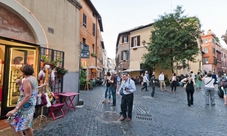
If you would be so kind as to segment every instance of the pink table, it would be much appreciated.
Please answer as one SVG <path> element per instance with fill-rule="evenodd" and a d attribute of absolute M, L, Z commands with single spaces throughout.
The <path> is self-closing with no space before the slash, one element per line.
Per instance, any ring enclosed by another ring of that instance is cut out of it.
<path fill-rule="evenodd" d="M 2 102 L 2 87 L 0 87 L 0 102 Z"/>
<path fill-rule="evenodd" d="M 73 103 L 73 101 L 75 97 L 75 96 L 79 95 L 79 93 L 73 92 L 62 92 L 64 93 L 60 93 L 57 95 L 62 96 L 63 100 L 66 105 L 65 115 L 69 110 L 71 108 L 73 108 L 75 112 L 76 108 Z"/>

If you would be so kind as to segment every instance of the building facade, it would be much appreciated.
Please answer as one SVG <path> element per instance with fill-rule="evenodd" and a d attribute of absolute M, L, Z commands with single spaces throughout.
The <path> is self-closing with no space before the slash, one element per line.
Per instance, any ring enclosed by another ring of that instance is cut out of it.
<path fill-rule="evenodd" d="M 202 46 L 202 50 L 204 53 L 202 57 L 203 61 L 203 71 L 209 72 L 210 71 L 214 72 L 219 75 L 223 73 L 221 62 L 221 52 L 222 48 L 219 42 L 217 42 L 217 38 L 215 34 L 210 30 L 209 29 L 206 35 L 204 33 L 201 37 L 201 38 L 203 42 Z"/>
<path fill-rule="evenodd" d="M 19 68 L 26 63 L 32 65 L 35 71 L 35 76 L 37 76 L 40 69 L 40 54 L 43 53 L 48 56 L 59 57 L 63 58 L 63 65 L 68 71 L 64 78 L 63 87 L 62 91 L 70 90 L 73 91 L 78 90 L 79 66 L 79 54 L 79 48 L 80 44 L 79 37 L 79 19 L 81 6 L 77 0 L 64 0 L 60 1 L 50 0 L 46 1 L 42 0 L 38 1 L 30 0 L 0 0 L 0 62 L 1 60 L 0 69 L 0 96 L 1 112 L 0 117 L 3 117 L 7 112 L 15 107 L 17 99 L 19 95 L 17 91 L 18 87 L 13 79 L 20 77 L 20 73 Z"/>
<path fill-rule="evenodd" d="M 103 53 L 105 49 L 103 40 L 101 34 L 101 32 L 103 32 L 102 20 L 101 16 L 96 9 L 90 0 L 81 0 L 80 2 L 82 6 L 82 8 L 80 11 L 80 41 L 83 45 L 82 50 L 82 52 L 86 50 L 90 54 L 86 56 L 81 56 L 81 63 L 84 70 L 86 71 L 88 80 L 89 79 L 94 78 L 100 77 L 99 78 L 103 77 L 104 72 L 103 67 Z"/>

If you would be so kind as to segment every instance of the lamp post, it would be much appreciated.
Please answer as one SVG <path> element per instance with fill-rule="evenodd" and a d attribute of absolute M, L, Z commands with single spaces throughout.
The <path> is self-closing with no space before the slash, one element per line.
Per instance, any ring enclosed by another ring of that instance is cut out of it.
<path fill-rule="evenodd" d="M 79 72 L 78 85 L 78 94 L 80 91 L 80 83 L 81 69 L 81 55 L 83 47 L 83 43 L 81 42 L 80 41 L 79 55 Z M 78 97 L 77 100 L 77 105 L 83 105 L 83 101 L 80 101 L 79 99 L 79 95 L 76 97 Z"/>

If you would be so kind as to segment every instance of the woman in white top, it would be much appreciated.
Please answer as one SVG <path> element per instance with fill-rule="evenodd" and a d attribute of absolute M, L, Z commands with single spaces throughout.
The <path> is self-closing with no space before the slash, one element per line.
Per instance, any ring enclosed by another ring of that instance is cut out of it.
<path fill-rule="evenodd" d="M 210 101 L 212 106 L 213 106 L 215 105 L 214 94 L 215 93 L 214 84 L 215 79 L 212 78 L 212 74 L 210 73 L 209 73 L 204 77 L 201 79 L 204 81 L 205 87 L 204 85 L 205 95 L 205 101 L 206 105 L 209 105 L 209 99 Z"/>
<path fill-rule="evenodd" d="M 172 90 L 171 88 L 172 92 L 176 92 L 177 80 L 176 74 L 174 72 L 171 79 L 171 86 Z"/>

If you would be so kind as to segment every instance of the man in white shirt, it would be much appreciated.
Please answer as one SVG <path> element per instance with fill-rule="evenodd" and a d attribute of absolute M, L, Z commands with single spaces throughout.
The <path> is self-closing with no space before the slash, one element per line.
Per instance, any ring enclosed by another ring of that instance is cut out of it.
<path fill-rule="evenodd" d="M 166 85 L 164 79 L 164 75 L 162 71 L 159 76 L 159 80 L 161 92 L 162 91 L 166 91 Z M 164 90 L 163 89 L 164 86 Z"/>

